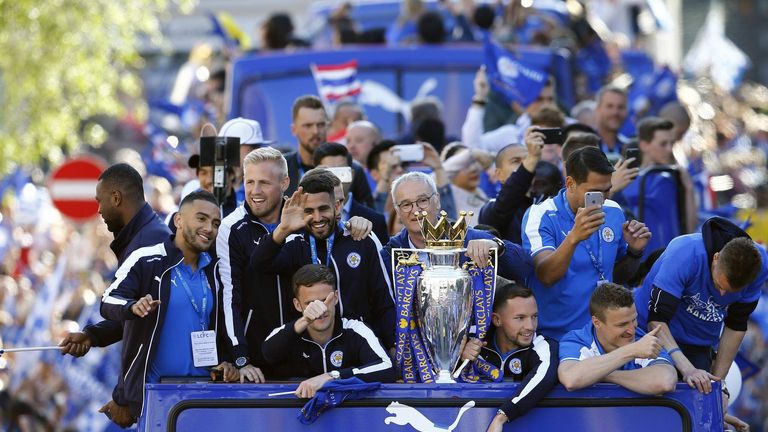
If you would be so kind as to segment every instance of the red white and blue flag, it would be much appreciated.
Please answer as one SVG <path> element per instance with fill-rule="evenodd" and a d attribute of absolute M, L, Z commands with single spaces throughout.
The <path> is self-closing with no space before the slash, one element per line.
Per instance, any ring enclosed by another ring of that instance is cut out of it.
<path fill-rule="evenodd" d="M 311 68 L 317 87 L 319 95 L 324 101 L 332 103 L 344 98 L 354 97 L 360 94 L 362 89 L 362 85 L 358 78 L 357 71 L 358 64 L 356 60 L 352 60 L 341 64 L 325 65 L 320 65 L 312 64 Z"/>

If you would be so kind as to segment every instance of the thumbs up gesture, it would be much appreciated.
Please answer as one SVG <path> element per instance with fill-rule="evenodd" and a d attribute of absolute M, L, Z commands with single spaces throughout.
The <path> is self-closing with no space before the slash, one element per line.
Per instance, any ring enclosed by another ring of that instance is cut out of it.
<path fill-rule="evenodd" d="M 315 300 L 306 307 L 303 312 L 303 317 L 310 323 L 317 319 L 322 318 L 327 312 L 327 311 L 335 306 L 337 297 L 335 291 L 331 291 L 324 301 Z"/>
<path fill-rule="evenodd" d="M 637 358 L 652 359 L 658 357 L 661 351 L 662 347 L 656 335 L 661 327 L 658 326 L 647 333 L 639 340 L 633 343 L 635 350 L 635 357 Z"/>

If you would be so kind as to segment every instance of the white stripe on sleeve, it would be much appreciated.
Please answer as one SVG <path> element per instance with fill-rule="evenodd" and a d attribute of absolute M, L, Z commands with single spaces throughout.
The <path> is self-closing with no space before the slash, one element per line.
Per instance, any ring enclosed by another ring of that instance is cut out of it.
<path fill-rule="evenodd" d="M 355 367 L 352 371 L 353 375 L 366 374 L 371 373 L 390 368 L 392 365 L 390 358 L 373 332 L 363 322 L 342 318 L 342 327 L 353 331 L 365 339 L 365 340 L 374 353 L 380 357 L 381 362 L 360 369 Z"/>
<path fill-rule="evenodd" d="M 125 305 L 128 301 L 117 297 L 113 297 L 109 294 L 123 282 L 133 267 L 142 258 L 155 255 L 166 256 L 165 248 L 163 243 L 159 243 L 151 246 L 140 248 L 131 253 L 122 265 L 118 269 L 115 275 L 115 279 L 109 287 L 104 291 L 102 298 L 102 302 L 109 304 L 121 305 Z"/>

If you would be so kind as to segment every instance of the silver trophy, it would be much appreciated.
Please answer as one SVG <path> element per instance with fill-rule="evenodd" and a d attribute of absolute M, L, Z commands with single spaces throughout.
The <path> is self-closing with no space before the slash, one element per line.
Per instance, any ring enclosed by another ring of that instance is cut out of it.
<path fill-rule="evenodd" d="M 466 218 L 467 212 L 462 211 L 457 222 L 453 226 L 447 221 L 445 212 L 441 212 L 441 217 L 434 227 L 428 220 L 425 211 L 420 216 L 421 229 L 426 242 L 426 251 L 428 258 L 426 268 L 419 277 L 414 306 L 423 340 L 434 366 L 437 383 L 455 383 L 450 374 L 459 360 L 462 341 L 469 327 L 472 311 L 472 279 L 468 272 L 460 265 L 460 258 L 467 250 L 463 247 L 467 229 Z"/>

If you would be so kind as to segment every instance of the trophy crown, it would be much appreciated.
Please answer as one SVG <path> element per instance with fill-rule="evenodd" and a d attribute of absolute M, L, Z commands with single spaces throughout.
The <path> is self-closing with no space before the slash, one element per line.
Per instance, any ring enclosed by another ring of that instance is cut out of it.
<path fill-rule="evenodd" d="M 428 219 L 426 211 L 416 213 L 419 220 L 422 234 L 425 240 L 426 247 L 430 249 L 457 249 L 463 247 L 468 227 L 466 219 L 467 216 L 472 216 L 473 212 L 459 211 L 459 217 L 453 225 L 449 222 L 445 211 L 440 211 L 440 217 L 434 226 Z"/>

